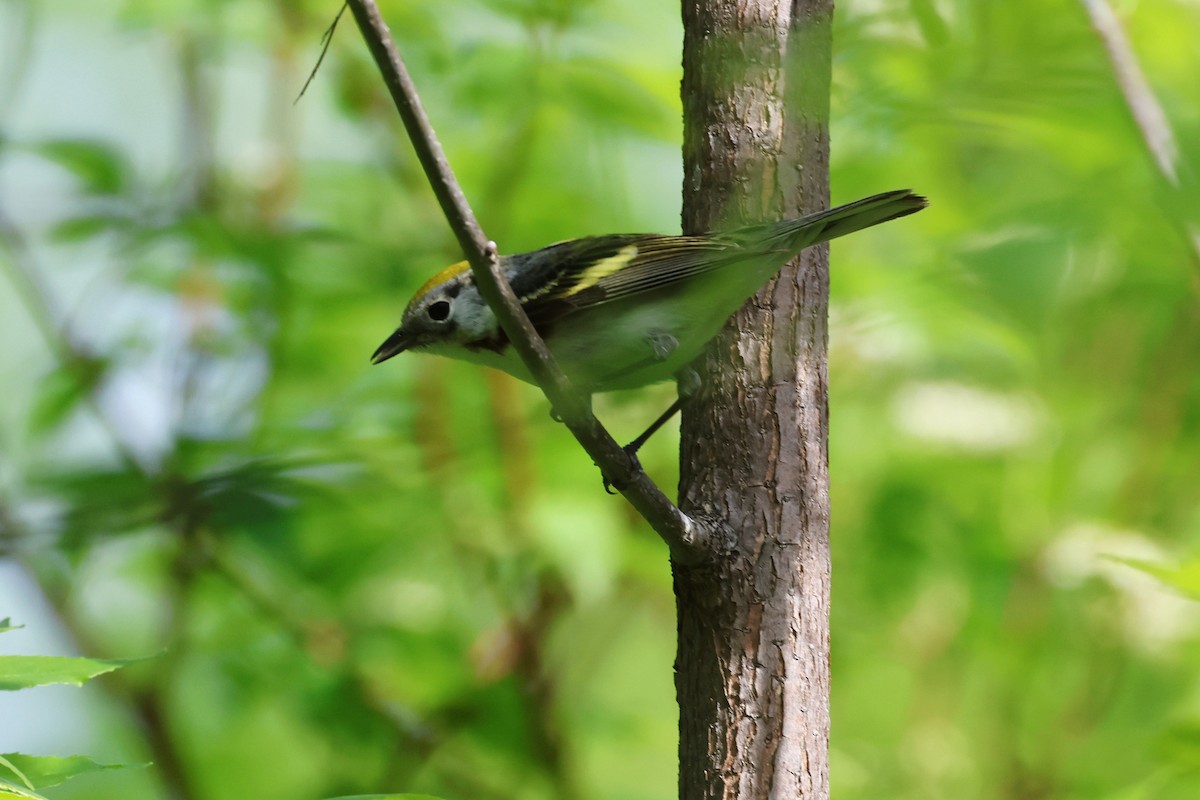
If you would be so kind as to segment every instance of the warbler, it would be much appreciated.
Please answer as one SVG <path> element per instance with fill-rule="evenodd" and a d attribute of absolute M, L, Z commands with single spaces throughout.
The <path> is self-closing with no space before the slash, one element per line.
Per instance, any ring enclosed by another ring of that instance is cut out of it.
<path fill-rule="evenodd" d="M 916 212 L 927 206 L 926 199 L 905 189 L 875 195 L 843 206 L 793 219 L 698 236 L 639 234 L 601 235 L 559 242 L 531 252 L 499 257 L 503 271 L 522 307 L 574 387 L 590 393 L 631 388 L 669 379 L 683 373 L 729 316 L 788 261 L 809 246 Z M 409 349 L 495 367 L 529 383 L 534 381 L 479 292 L 466 261 L 458 262 L 429 279 L 408 302 L 399 326 L 373 354 L 374 365 Z"/>

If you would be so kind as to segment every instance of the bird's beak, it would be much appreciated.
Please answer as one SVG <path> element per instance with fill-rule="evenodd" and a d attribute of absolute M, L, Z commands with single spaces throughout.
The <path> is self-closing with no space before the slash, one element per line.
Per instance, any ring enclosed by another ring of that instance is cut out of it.
<path fill-rule="evenodd" d="M 371 359 L 372 364 L 379 364 L 408 349 L 414 344 L 413 337 L 399 328 L 380 345 L 374 353 Z"/>

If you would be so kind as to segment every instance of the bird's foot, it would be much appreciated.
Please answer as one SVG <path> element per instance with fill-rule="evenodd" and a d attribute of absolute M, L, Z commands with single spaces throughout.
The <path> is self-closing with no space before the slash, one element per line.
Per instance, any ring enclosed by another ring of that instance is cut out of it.
<path fill-rule="evenodd" d="M 642 442 L 635 441 L 623 447 L 622 449 L 630 461 L 631 473 L 638 473 L 644 471 L 639 459 L 636 453 Z M 606 475 L 602 475 L 605 490 L 609 495 L 614 495 L 624 490 L 628 486 L 624 482 L 612 480 Z"/>

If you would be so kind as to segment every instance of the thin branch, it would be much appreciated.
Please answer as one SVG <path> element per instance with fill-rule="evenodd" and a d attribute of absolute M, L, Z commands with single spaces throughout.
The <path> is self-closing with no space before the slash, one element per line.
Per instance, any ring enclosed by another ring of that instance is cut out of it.
<path fill-rule="evenodd" d="M 296 105 L 304 95 L 318 72 L 326 56 L 338 24 L 347 6 L 344 2 L 335 17 L 322 36 L 321 43 L 321 49 L 318 58 L 300 91 L 292 104 Z"/>
<path fill-rule="evenodd" d="M 99 396 L 94 378 L 99 358 L 72 332 L 65 313 L 60 310 L 51 290 L 43 277 L 46 273 L 37 261 L 29 243 L 21 231 L 8 217 L 4 209 L 0 206 L 0 263 L 8 274 L 10 282 L 19 294 L 27 312 L 62 368 L 85 388 L 84 397 L 99 422 L 107 432 L 116 451 L 124 466 L 146 477 L 151 472 L 139 457 L 136 448 L 121 435 L 119 426 Z"/>
<path fill-rule="evenodd" d="M 1146 147 L 1158 170 L 1169 186 L 1176 190 L 1180 188 L 1178 168 L 1179 149 L 1168 118 L 1143 72 L 1115 13 L 1105 0 L 1081 0 L 1097 33 L 1109 56 L 1118 85 Z M 1179 220 L 1183 235 L 1192 248 L 1192 259 L 1195 267 L 1200 271 L 1200 227 L 1188 220 Z"/>
<path fill-rule="evenodd" d="M 0 76 L 0 108 L 15 109 L 21 92 L 27 84 L 27 78 L 33 52 L 34 35 L 37 28 L 39 10 L 32 2 L 23 4 L 13 4 L 16 17 L 3 32 L 3 44 L 0 48 Z"/>
<path fill-rule="evenodd" d="M 0 248 L 8 252 L 8 258 L 0 258 L 0 263 L 8 273 L 10 282 L 19 295 L 28 313 L 46 343 L 61 363 L 89 359 L 84 348 L 75 341 L 65 323 L 65 315 L 58 310 L 51 293 L 42 278 L 42 273 L 35 263 L 32 249 L 20 229 L 10 220 L 4 208 L 0 206 Z"/>
<path fill-rule="evenodd" d="M 348 4 L 380 70 L 437 199 L 470 264 L 477 287 L 523 361 L 565 424 L 603 473 L 668 544 L 673 559 L 688 564 L 703 560 L 718 544 L 717 530 L 684 515 L 629 457 L 591 412 L 589 398 L 573 389 L 523 311 L 500 267 L 496 245 L 486 238 L 470 208 L 421 105 L 418 94 L 374 0 L 349 0 Z"/>
<path fill-rule="evenodd" d="M 1118 83 L 1135 122 L 1159 170 L 1171 185 L 1178 186 L 1176 166 L 1178 147 L 1167 117 L 1139 66 L 1135 55 L 1121 27 L 1119 19 L 1105 0 L 1082 0 L 1092 23 L 1108 53 Z"/>

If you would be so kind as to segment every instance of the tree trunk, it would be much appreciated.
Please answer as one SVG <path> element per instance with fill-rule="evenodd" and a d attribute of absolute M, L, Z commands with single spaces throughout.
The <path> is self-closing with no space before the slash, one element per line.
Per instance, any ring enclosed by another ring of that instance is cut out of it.
<path fill-rule="evenodd" d="M 829 543 L 827 366 L 828 259 L 824 245 L 807 250 L 738 313 L 698 363 L 704 379 L 700 393 L 683 408 L 680 505 L 687 514 L 727 521 L 737 540 L 732 553 L 715 564 L 673 567 L 678 607 L 677 696 L 680 708 L 680 797 L 684 800 L 828 799 L 829 671 Z M 812 212 L 828 206 L 828 118 L 832 0 L 684 0 L 684 232 L 697 232 Z"/>

